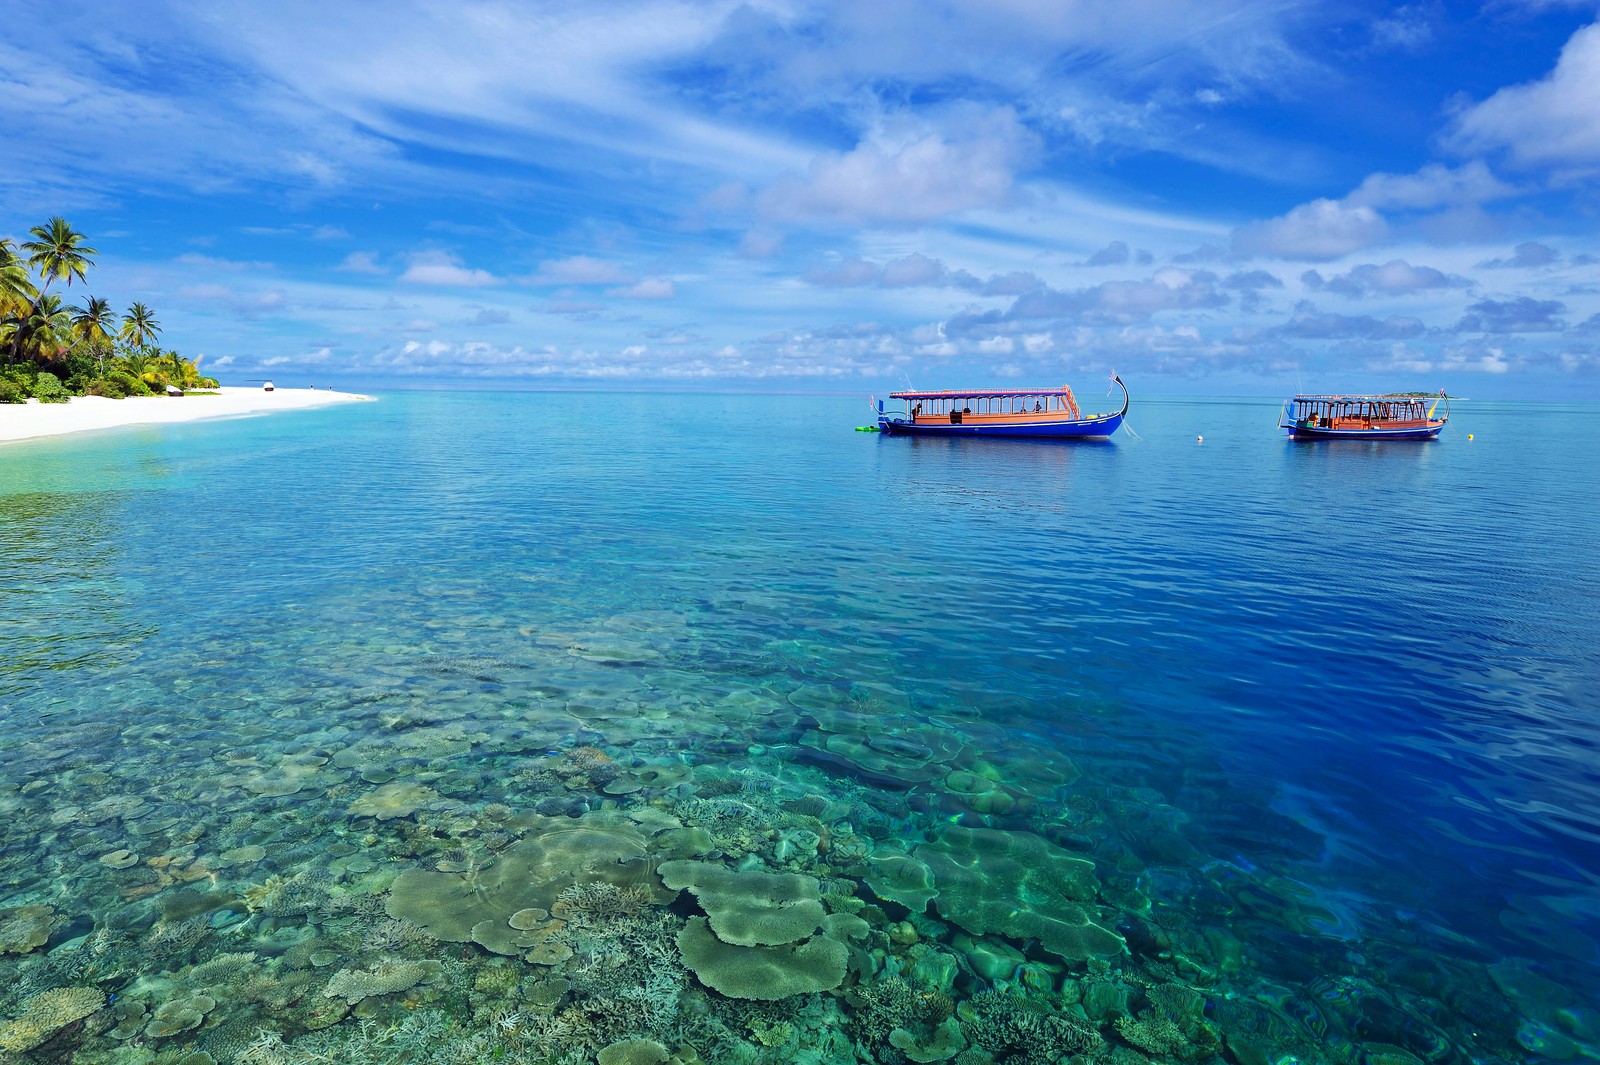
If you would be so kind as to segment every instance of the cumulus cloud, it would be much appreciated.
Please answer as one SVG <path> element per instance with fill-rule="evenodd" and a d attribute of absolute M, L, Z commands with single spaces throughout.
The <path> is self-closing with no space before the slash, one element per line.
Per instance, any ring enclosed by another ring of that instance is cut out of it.
<path fill-rule="evenodd" d="M 926 285 L 943 281 L 949 273 L 943 264 L 917 252 L 903 258 L 887 263 L 883 270 L 881 283 L 886 287 L 898 287 Z"/>
<path fill-rule="evenodd" d="M 1565 304 L 1557 300 L 1540 300 L 1524 296 L 1504 301 L 1489 299 L 1481 300 L 1467 307 L 1467 313 L 1455 327 L 1458 332 L 1499 334 L 1553 332 L 1563 330 L 1566 324 L 1556 317 L 1567 310 Z"/>
<path fill-rule="evenodd" d="M 1118 265 L 1127 263 L 1130 258 L 1130 250 L 1126 242 L 1119 240 L 1114 240 L 1104 248 L 1090 256 L 1084 264 L 1089 266 Z"/>
<path fill-rule="evenodd" d="M 1561 258 L 1555 250 L 1541 243 L 1531 241 L 1518 244 L 1513 249 L 1513 255 L 1508 258 L 1495 258 L 1478 264 L 1480 268 L 1532 268 L 1554 264 Z"/>
<path fill-rule="evenodd" d="M 1396 259 L 1382 265 L 1370 264 L 1359 265 L 1346 272 L 1326 279 L 1316 270 L 1308 270 L 1301 279 L 1310 288 L 1321 289 L 1351 298 L 1360 298 L 1367 295 L 1403 295 L 1425 290 L 1469 287 L 1471 283 L 1468 279 L 1444 273 L 1431 267 L 1414 266 L 1403 260 Z"/>
<path fill-rule="evenodd" d="M 459 257 L 445 253 L 429 251 L 414 253 L 410 256 L 410 266 L 400 277 L 399 281 L 415 284 L 448 287 L 480 287 L 499 284 L 499 279 L 487 271 L 465 267 Z"/>
<path fill-rule="evenodd" d="M 1513 161 L 1526 167 L 1550 167 L 1559 170 L 1590 171 L 1600 165 L 1600 22 L 1580 29 L 1565 44 L 1553 72 L 1541 80 L 1505 88 L 1459 115 L 1448 142 L 1462 152 L 1505 150 Z"/>
<path fill-rule="evenodd" d="M 348 254 L 335 269 L 340 271 L 363 274 L 383 274 L 387 272 L 382 266 L 378 264 L 373 253 L 364 251 L 359 251 Z"/>
<path fill-rule="evenodd" d="M 1282 281 L 1270 272 L 1263 270 L 1234 272 L 1219 283 L 1220 287 L 1239 292 L 1239 306 L 1244 313 L 1250 314 L 1260 311 L 1265 303 L 1265 291 L 1271 289 L 1282 289 L 1284 286 Z"/>
<path fill-rule="evenodd" d="M 1482 160 L 1474 160 L 1456 168 L 1438 164 L 1430 164 L 1411 174 L 1373 173 L 1342 202 L 1352 206 L 1366 206 L 1381 210 L 1424 210 L 1482 204 L 1516 195 L 1518 190 L 1497 178 Z"/>
<path fill-rule="evenodd" d="M 1475 372 L 1493 374 L 1505 374 L 1512 368 L 1505 352 L 1500 347 L 1473 343 L 1447 347 L 1442 350 L 1437 364 L 1439 370 L 1449 372 Z"/>
<path fill-rule="evenodd" d="M 1319 199 L 1299 206 L 1283 216 L 1235 229 L 1230 240 L 1235 253 L 1248 256 L 1259 255 L 1287 259 L 1322 261 L 1336 259 L 1382 241 L 1388 234 L 1387 223 L 1371 206 L 1351 205 L 1327 199 Z"/>
<path fill-rule="evenodd" d="M 1011 197 L 1015 172 L 1036 149 L 1036 139 L 1007 108 L 959 133 L 931 132 L 901 142 L 881 137 L 864 141 L 850 152 L 817 157 L 804 177 L 789 176 L 766 191 L 760 199 L 761 210 L 769 217 L 786 221 L 828 220 L 855 223 L 908 224 L 926 222 L 976 208 L 1005 206 Z"/>
<path fill-rule="evenodd" d="M 1148 281 L 1127 280 L 1113 281 L 1068 292 L 1044 287 L 1020 295 L 1006 312 L 969 313 L 957 316 L 946 323 L 946 332 L 952 336 L 992 335 L 996 326 L 1007 323 L 1057 319 L 1092 325 L 1125 325 L 1141 322 L 1163 311 L 1213 309 L 1228 305 L 1230 297 L 1220 289 L 1217 276 L 1208 272 L 1169 268 L 1157 271 Z"/>
<path fill-rule="evenodd" d="M 1221 286 L 1225 288 L 1250 291 L 1272 288 L 1279 289 L 1284 287 L 1283 281 L 1264 269 L 1245 272 L 1236 272 L 1222 281 Z"/>
<path fill-rule="evenodd" d="M 1416 338 L 1424 335 L 1427 329 L 1421 320 L 1411 316 L 1396 316 L 1380 319 L 1369 316 L 1348 316 L 1322 311 L 1309 301 L 1303 301 L 1297 304 L 1289 320 L 1271 331 L 1274 335 L 1304 339 L 1347 339 L 1362 338 L 1399 340 Z"/>

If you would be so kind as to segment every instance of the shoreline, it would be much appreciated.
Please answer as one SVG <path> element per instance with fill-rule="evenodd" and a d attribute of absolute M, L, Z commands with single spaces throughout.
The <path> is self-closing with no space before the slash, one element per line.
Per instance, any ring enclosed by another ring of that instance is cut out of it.
<path fill-rule="evenodd" d="M 269 393 L 259 387 L 220 387 L 215 395 L 132 397 L 119 400 L 91 396 L 75 397 L 66 404 L 0 404 L 0 445 L 94 431 L 137 426 L 175 424 L 293 410 L 313 409 L 340 403 L 373 401 L 373 396 L 319 389 L 277 389 Z"/>

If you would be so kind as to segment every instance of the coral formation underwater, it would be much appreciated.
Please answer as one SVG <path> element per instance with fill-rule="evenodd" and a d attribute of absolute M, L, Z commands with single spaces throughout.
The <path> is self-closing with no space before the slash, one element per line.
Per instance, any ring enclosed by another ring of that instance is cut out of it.
<path fill-rule="evenodd" d="M 151 716 L 116 733 L 70 718 L 35 726 L 6 757 L 0 804 L 8 825 L 0 866 L 0 1061 L 120 1065 L 308 1065 L 313 1062 L 816 1063 L 1023 1065 L 1157 1062 L 1446 1065 L 1600 1054 L 1600 1019 L 1568 989 L 1534 970 L 1463 956 L 1412 957 L 1402 941 L 1370 940 L 1364 949 L 1395 964 L 1375 967 L 1316 931 L 1336 919 L 1293 883 L 1199 851 L 1158 795 L 1095 780 L 1092 751 L 1050 752 L 1013 742 L 975 713 L 882 686 L 829 681 L 813 657 L 780 645 L 724 665 L 739 679 L 708 693 L 678 619 L 655 617 L 531 637 L 547 668 L 535 669 L 512 654 L 433 655 L 358 689 L 340 688 L 316 662 L 299 697 L 279 693 L 271 720 L 226 699 Z"/>

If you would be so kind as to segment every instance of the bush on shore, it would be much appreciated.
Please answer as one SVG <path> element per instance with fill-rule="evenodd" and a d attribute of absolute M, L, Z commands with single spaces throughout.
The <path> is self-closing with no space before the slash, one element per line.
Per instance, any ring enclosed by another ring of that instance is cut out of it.
<path fill-rule="evenodd" d="M 18 404 L 25 403 L 28 397 L 27 393 L 19 383 L 8 377 L 0 377 L 0 404 Z"/>
<path fill-rule="evenodd" d="M 71 395 L 56 375 L 48 372 L 40 372 L 34 380 L 33 393 L 42 403 L 66 403 L 70 401 Z"/>

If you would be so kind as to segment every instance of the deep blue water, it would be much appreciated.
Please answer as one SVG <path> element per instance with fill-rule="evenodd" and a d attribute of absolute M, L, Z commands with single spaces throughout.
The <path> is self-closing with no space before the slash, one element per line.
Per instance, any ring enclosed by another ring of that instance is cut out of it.
<path fill-rule="evenodd" d="M 1161 1060 L 1496 1061 L 1600 1057 L 1600 478 L 1588 406 L 1461 402 L 1440 442 L 1306 444 L 1282 438 L 1273 401 L 1140 399 L 1109 445 L 889 439 L 850 430 L 870 419 L 865 397 L 416 393 L 320 411 L 0 447 L 0 925 L 26 905 L 52 907 L 50 943 L 0 956 L 37 989 L 87 980 L 46 972 L 48 957 L 102 926 L 129 930 L 117 948 L 136 955 L 176 914 L 160 900 L 185 886 L 146 872 L 155 854 L 190 861 L 260 843 L 260 866 L 210 861 L 211 913 L 247 917 L 228 945 L 190 944 L 185 963 L 299 926 L 352 967 L 373 964 L 315 914 L 253 915 L 237 900 L 246 886 L 316 867 L 333 895 L 371 873 L 330 865 L 283 818 L 316 827 L 310 838 L 351 842 L 490 802 L 572 816 L 642 801 L 527 774 L 581 746 L 622 764 L 690 767 L 691 784 L 644 795 L 690 824 L 695 782 L 846 797 L 855 809 L 843 826 L 879 848 L 916 846 L 952 824 L 1031 834 L 1094 862 L 1103 885 L 1094 912 L 1129 943 L 1109 966 L 1134 992 L 1168 980 L 1199 991 L 1222 1045 L 1182 1051 L 1121 1039 L 1114 1016 L 1089 1014 L 1110 1044 Z M 1068 1011 L 1106 962 L 1054 958 L 1025 936 L 1000 936 L 1054 975 L 1013 985 Z M 438 804 L 376 824 L 351 812 L 363 789 L 412 775 Z M 998 806 L 951 797 L 945 770 L 975 768 L 1008 795 Z M 427 733 L 437 750 L 383 749 L 379 774 L 338 755 L 390 740 Z M 281 775 L 310 751 L 306 784 L 287 793 L 240 777 Z M 861 883 L 840 849 L 799 871 Z M 226 1058 L 217 1012 L 182 1038 Z M 951 999 L 993 989 L 963 962 Z M 150 969 L 149 961 L 96 975 L 108 992 Z M 936 923 L 933 908 L 921 940 L 958 954 Z M 97 858 L 121 848 L 137 853 L 131 873 Z M 283 1005 L 285 1040 L 314 1027 Z M 399 863 L 432 860 L 412 842 L 387 856 Z M 809 1049 L 803 1017 L 788 1048 L 771 1061 Z M 859 1054 L 892 1053 L 853 1028 Z"/>

